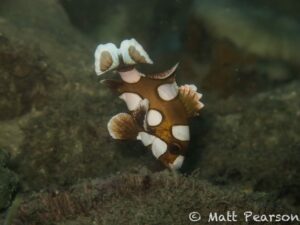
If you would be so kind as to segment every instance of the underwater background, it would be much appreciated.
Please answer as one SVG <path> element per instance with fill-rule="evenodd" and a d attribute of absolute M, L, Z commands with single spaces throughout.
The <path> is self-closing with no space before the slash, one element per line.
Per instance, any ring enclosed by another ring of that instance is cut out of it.
<path fill-rule="evenodd" d="M 168 0 L 162 1 L 112 0 L 0 0 L 0 224 L 11 225 L 42 225 L 124 224 L 135 225 L 206 224 L 209 213 L 235 211 L 239 214 L 249 210 L 259 214 L 300 214 L 300 2 L 296 0 L 281 1 L 277 0 Z M 155 63 L 151 66 L 138 67 L 144 73 L 153 73 L 167 69 L 179 61 L 177 84 L 195 84 L 203 95 L 204 106 L 199 116 L 191 121 L 191 142 L 187 158 L 180 172 L 175 173 L 161 167 L 158 162 L 140 142 L 130 141 L 121 142 L 112 139 L 107 130 L 107 122 L 113 115 L 126 110 L 124 103 L 99 83 L 100 78 L 94 73 L 94 50 L 99 43 L 118 42 L 133 37 L 141 43 Z M 188 215 L 194 211 L 201 212 L 202 221 L 190 222 Z M 241 218 L 236 224 L 246 224 Z M 224 221 L 217 224 L 231 224 Z"/>

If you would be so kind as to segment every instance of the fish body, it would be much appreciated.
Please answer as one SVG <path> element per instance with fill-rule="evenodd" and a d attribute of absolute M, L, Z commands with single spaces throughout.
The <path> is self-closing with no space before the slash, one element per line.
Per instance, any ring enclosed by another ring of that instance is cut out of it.
<path fill-rule="evenodd" d="M 133 39 L 123 41 L 119 49 L 110 43 L 105 45 L 99 45 L 95 53 L 95 63 L 96 73 L 100 75 L 111 70 L 117 70 L 122 80 L 103 80 L 101 82 L 119 94 L 119 98 L 123 99 L 127 106 L 129 113 L 120 113 L 112 117 L 108 124 L 108 129 L 111 136 L 116 139 L 122 139 L 141 140 L 144 145 L 151 149 L 153 155 L 163 163 L 167 167 L 171 169 L 178 169 L 182 166 L 190 138 L 190 132 L 188 124 L 190 118 L 197 115 L 199 111 L 204 105 L 199 101 L 202 96 L 194 85 L 185 85 L 178 87 L 175 78 L 175 74 L 178 64 L 163 73 L 148 75 L 144 75 L 133 67 L 138 63 L 153 63 L 148 55 L 139 43 Z"/>

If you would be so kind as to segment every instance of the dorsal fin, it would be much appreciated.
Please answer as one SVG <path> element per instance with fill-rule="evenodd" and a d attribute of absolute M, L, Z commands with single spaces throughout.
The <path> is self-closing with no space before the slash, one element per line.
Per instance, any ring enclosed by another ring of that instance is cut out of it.
<path fill-rule="evenodd" d="M 194 85 L 184 85 L 179 87 L 179 97 L 183 104 L 190 118 L 191 117 L 198 116 L 200 109 L 204 107 L 204 104 L 198 100 L 201 100 L 202 94 L 197 92 L 197 87 Z"/>
<path fill-rule="evenodd" d="M 176 63 L 173 67 L 163 72 L 154 74 L 147 75 L 147 77 L 151 78 L 152 79 L 163 79 L 172 78 L 173 76 L 173 80 L 175 76 L 175 72 L 179 64 L 180 63 Z"/>

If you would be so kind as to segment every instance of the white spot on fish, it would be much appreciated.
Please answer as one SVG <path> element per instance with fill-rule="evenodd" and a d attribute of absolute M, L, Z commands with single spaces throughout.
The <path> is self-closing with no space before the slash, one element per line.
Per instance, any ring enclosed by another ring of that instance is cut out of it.
<path fill-rule="evenodd" d="M 152 144 L 155 138 L 155 136 L 151 135 L 146 132 L 139 132 L 137 138 L 137 140 L 141 140 L 144 145 L 144 146 L 148 146 Z"/>
<path fill-rule="evenodd" d="M 142 99 L 138 94 L 126 92 L 124 93 L 123 94 L 119 96 L 119 98 L 124 100 L 127 105 L 128 109 L 131 111 L 136 109 L 139 105 Z"/>
<path fill-rule="evenodd" d="M 173 99 L 177 96 L 178 92 L 178 87 L 176 83 L 175 82 L 173 83 L 169 83 L 160 85 L 158 88 L 158 93 L 160 97 L 161 98 L 166 101 L 169 101 Z"/>
<path fill-rule="evenodd" d="M 150 126 L 155 126 L 159 125 L 162 121 L 162 115 L 159 111 L 152 109 L 151 108 L 147 114 L 147 121 Z"/>
<path fill-rule="evenodd" d="M 120 77 L 121 75 L 122 80 L 128 83 L 136 83 L 140 80 L 141 76 L 141 74 L 135 69 L 131 69 L 133 70 L 125 71 L 123 72 L 119 71 Z"/>
<path fill-rule="evenodd" d="M 169 164 L 170 169 L 175 170 L 180 169 L 182 165 L 184 160 L 184 156 L 180 155 L 173 161 L 174 162 Z"/>
<path fill-rule="evenodd" d="M 182 141 L 186 141 L 190 140 L 190 137 L 189 126 L 185 125 L 176 125 L 172 126 L 172 135 L 177 139 Z"/>
<path fill-rule="evenodd" d="M 157 158 L 158 158 L 162 155 L 167 151 L 167 145 L 164 141 L 157 137 L 156 137 L 153 142 L 151 150 L 152 150 L 153 155 Z"/>

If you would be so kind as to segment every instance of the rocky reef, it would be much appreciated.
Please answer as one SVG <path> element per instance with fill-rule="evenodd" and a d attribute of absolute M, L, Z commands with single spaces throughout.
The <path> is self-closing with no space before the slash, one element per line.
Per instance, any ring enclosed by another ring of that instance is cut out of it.
<path fill-rule="evenodd" d="M 300 213 L 300 142 L 299 57 L 298 44 L 294 42 L 300 34 L 298 30 L 298 14 L 282 2 L 274 0 L 274 6 L 265 1 L 254 1 L 250 7 L 237 1 L 219 1 L 213 5 L 207 1 L 152 1 L 142 5 L 140 1 L 116 1 L 115 7 L 111 7 L 111 1 L 46 0 L 14 1 L 3 0 L 0 4 L 0 212 L 0 223 L 15 224 L 189 224 L 188 215 L 191 211 L 199 211 L 206 221 L 209 212 L 220 212 L 235 211 L 241 216 L 247 209 L 259 214 Z M 131 37 L 137 38 L 156 62 L 152 68 L 140 68 L 152 72 L 163 69 L 180 60 L 180 65 L 177 75 L 178 84 L 195 83 L 203 94 L 204 108 L 200 116 L 191 121 L 192 140 L 186 162 L 179 173 L 164 171 L 150 153 L 139 142 L 122 142 L 112 141 L 107 131 L 106 125 L 111 116 L 125 109 L 124 104 L 99 84 L 93 68 L 93 53 L 98 42 L 117 41 Z M 275 15 L 280 15 L 268 30 L 260 27 Z M 254 20 L 253 9 L 261 6 L 259 17 L 264 23 L 259 24 Z M 244 31 L 237 35 L 231 29 L 238 29 L 242 23 Z M 279 49 L 275 48 L 280 41 L 287 42 Z M 239 23 L 231 22 L 239 17 Z M 238 224 L 246 224 L 241 219 Z M 279 37 L 276 32 L 285 34 Z M 220 21 L 226 25 L 220 27 Z M 265 41 L 270 38 L 268 46 Z M 230 17 L 225 16 L 231 11 Z"/>
<path fill-rule="evenodd" d="M 175 220 L 177 224 L 189 224 L 188 213 L 197 210 L 203 215 L 208 215 L 213 208 L 217 212 L 236 210 L 236 213 L 241 215 L 247 210 L 252 209 L 253 213 L 267 214 L 270 213 L 295 213 L 294 209 L 289 208 L 282 202 L 274 197 L 263 193 L 249 194 L 237 191 L 237 189 L 219 188 L 197 178 L 196 173 L 188 177 L 177 174 L 172 174 L 168 171 L 157 173 L 148 172 L 145 168 L 139 168 L 139 171 L 123 174 L 105 179 L 98 179 L 86 181 L 73 186 L 66 190 L 36 194 L 21 201 L 16 217 L 12 224 L 87 224 L 173 224 Z M 203 221 L 208 221 L 208 216 L 203 216 Z"/>

